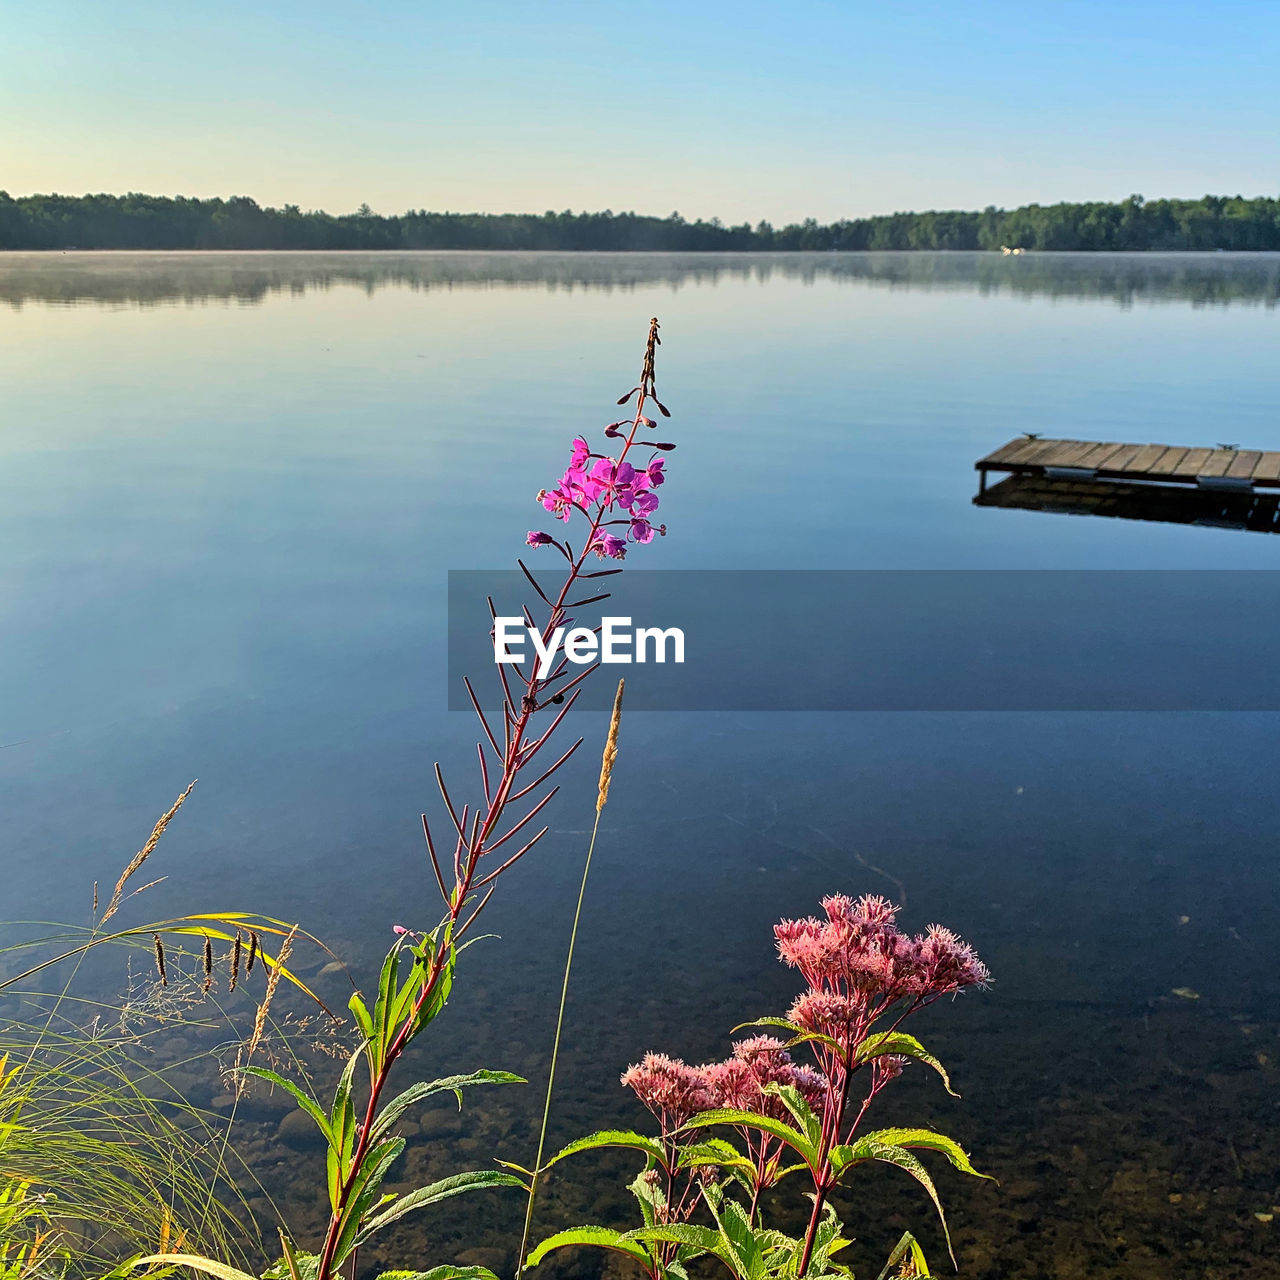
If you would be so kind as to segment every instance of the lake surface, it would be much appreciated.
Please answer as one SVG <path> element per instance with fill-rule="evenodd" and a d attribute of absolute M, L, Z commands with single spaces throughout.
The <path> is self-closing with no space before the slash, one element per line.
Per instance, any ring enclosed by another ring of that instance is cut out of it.
<path fill-rule="evenodd" d="M 161 846 L 148 914 L 234 907 L 300 920 L 360 967 L 382 952 L 391 925 L 435 918 L 418 814 L 435 801 L 431 762 L 469 770 L 474 728 L 445 706 L 444 611 L 447 570 L 510 567 L 576 432 L 594 440 L 637 373 L 649 316 L 663 321 L 657 387 L 673 412 L 664 538 L 629 558 L 643 567 L 694 569 L 1275 569 L 1280 537 L 1223 529 L 974 507 L 974 460 L 1020 434 L 1280 449 L 1280 255 L 807 255 L 0 255 L 0 625 L 0 788 L 8 918 L 86 920 L 94 880 L 108 884 L 188 780 L 201 781 Z M 1276 1011 L 1279 720 L 1253 713 L 653 713 L 627 716 L 580 939 L 553 1140 L 642 1118 L 616 1074 L 649 1047 L 697 1060 L 723 1053 L 733 1025 L 786 1008 L 795 984 L 772 960 L 770 925 L 832 891 L 889 893 L 914 929 L 940 919 L 972 940 L 997 977 L 994 989 L 921 1014 L 915 1031 L 950 1067 L 963 1103 L 908 1077 L 885 1111 L 952 1132 L 1002 1186 L 940 1174 L 963 1277 L 1280 1277 L 1280 1223 L 1258 1220 L 1280 1202 L 1280 1024 Z M 499 1155 L 528 1162 L 605 717 L 578 718 L 589 742 L 554 806 L 552 834 L 504 884 L 487 920 L 498 937 L 473 950 L 428 1065 L 522 1070 L 535 1084 L 430 1123 L 451 1145 L 414 1144 L 411 1169 L 434 1176 Z M 858 1274 L 871 1275 L 908 1225 L 945 1258 L 926 1200 L 893 1169 L 867 1173 L 846 1209 Z M 457 1256 L 503 1266 L 518 1237 L 519 1205 L 495 1198 L 427 1221 L 425 1264 Z M 564 1168 L 544 1200 L 546 1227 L 626 1214 L 626 1159 Z M 316 1208 L 295 1177 L 320 1171 L 276 1137 L 279 1113 L 249 1118 L 247 1150 L 305 1231 Z M 788 625 L 764 600 L 745 600 L 741 679 L 760 680 L 748 632 Z M 1209 666 L 1206 683 L 1248 681 L 1249 671 Z"/>

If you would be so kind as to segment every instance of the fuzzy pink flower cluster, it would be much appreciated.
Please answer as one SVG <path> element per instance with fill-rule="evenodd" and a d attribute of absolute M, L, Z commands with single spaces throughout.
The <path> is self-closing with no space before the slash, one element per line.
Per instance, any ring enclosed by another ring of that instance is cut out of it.
<path fill-rule="evenodd" d="M 703 1068 L 690 1066 L 678 1059 L 652 1052 L 645 1055 L 640 1063 L 631 1065 L 621 1076 L 621 1083 L 634 1091 L 641 1102 L 658 1120 L 664 1133 L 674 1130 L 695 1114 L 718 1105 L 711 1091 Z"/>
<path fill-rule="evenodd" d="M 724 1061 L 695 1066 L 652 1052 L 622 1074 L 621 1080 L 658 1119 L 665 1133 L 673 1130 L 699 1112 L 722 1107 L 746 1110 L 780 1119 L 788 1115 L 779 1097 L 767 1091 L 769 1085 L 793 1085 L 812 1106 L 819 1105 L 826 1093 L 827 1079 L 821 1072 L 795 1063 L 781 1041 L 765 1035 L 734 1043 L 732 1055 Z"/>
<path fill-rule="evenodd" d="M 883 897 L 869 895 L 855 900 L 843 895 L 834 895 L 821 900 L 826 919 L 783 920 L 774 929 L 781 961 L 799 971 L 810 987 L 795 1001 L 788 1015 L 790 1022 L 848 1044 L 862 1038 L 871 1024 L 891 1005 L 903 1000 L 917 1006 L 967 987 L 987 985 L 990 973 L 971 947 L 950 930 L 935 924 L 921 935 L 907 935 L 896 926 L 897 908 Z"/>
<path fill-rule="evenodd" d="M 763 1035 L 734 1043 L 732 1056 L 722 1062 L 710 1064 L 702 1068 L 716 1106 L 746 1110 L 779 1119 L 788 1118 L 786 1108 L 776 1094 L 767 1092 L 768 1085 L 793 1086 L 811 1106 L 818 1106 L 825 1095 L 828 1081 L 822 1073 L 810 1067 L 795 1064 L 781 1040 Z"/>
<path fill-rule="evenodd" d="M 592 453 L 586 440 L 577 436 L 572 443 L 571 461 L 554 489 L 538 491 L 537 499 L 548 512 L 567 523 L 575 509 L 592 519 L 595 530 L 588 548 L 600 557 L 624 558 L 628 542 L 645 544 L 666 533 L 666 525 L 655 525 L 651 519 L 659 504 L 657 489 L 665 482 L 664 459 L 655 455 L 642 470 L 630 463 Z M 554 545 L 557 541 L 550 533 L 530 531 L 526 540 L 530 546 Z M 627 527 L 622 538 L 605 526 L 623 527 Z M 618 510 L 624 514 L 610 521 L 605 518 Z"/>

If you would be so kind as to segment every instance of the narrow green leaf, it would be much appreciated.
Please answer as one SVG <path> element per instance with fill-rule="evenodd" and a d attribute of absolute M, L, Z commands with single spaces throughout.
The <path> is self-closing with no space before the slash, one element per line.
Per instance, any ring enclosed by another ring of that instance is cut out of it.
<path fill-rule="evenodd" d="M 363 1244 L 371 1235 L 419 1208 L 456 1195 L 479 1189 L 502 1186 L 523 1187 L 523 1183 L 513 1175 L 494 1170 L 480 1170 L 454 1175 L 399 1197 L 390 1206 L 368 1219 L 355 1241 L 356 1246 Z"/>
<path fill-rule="evenodd" d="M 462 1089 L 476 1085 L 493 1084 L 528 1083 L 524 1078 L 507 1072 L 481 1070 L 472 1073 L 447 1077 L 432 1081 L 418 1082 L 387 1103 L 376 1119 L 373 1130 L 374 1135 L 383 1133 L 394 1124 L 406 1109 L 438 1093 L 447 1091 L 457 1093 Z"/>
<path fill-rule="evenodd" d="M 626 1239 L 647 1243 L 669 1242 L 684 1245 L 700 1253 L 711 1253 L 732 1270 L 734 1266 L 734 1256 L 724 1236 L 718 1231 L 692 1223 L 674 1223 L 651 1228 L 643 1228 L 627 1233 Z"/>
<path fill-rule="evenodd" d="M 763 1253 L 744 1210 L 735 1200 L 725 1200 L 723 1204 L 722 1212 L 716 1216 L 721 1233 L 737 1259 L 736 1275 L 742 1280 L 761 1280 L 764 1270 Z"/>
<path fill-rule="evenodd" d="M 754 1128 L 778 1138 L 791 1147 L 812 1167 L 818 1162 L 818 1149 L 806 1136 L 783 1121 L 760 1115 L 751 1111 L 725 1108 L 706 1111 L 687 1122 L 682 1128 L 686 1130 L 724 1124 Z"/>
<path fill-rule="evenodd" d="M 381 1185 L 391 1165 L 404 1149 L 405 1139 L 399 1138 L 385 1142 L 366 1156 L 352 1185 L 334 1253 L 335 1270 L 369 1234 L 366 1218 L 379 1198 Z"/>
<path fill-rule="evenodd" d="M 638 1150 L 659 1164 L 663 1164 L 666 1158 L 665 1150 L 659 1140 L 631 1131 L 606 1130 L 575 1140 L 546 1162 L 543 1168 L 548 1168 L 570 1155 L 583 1151 L 607 1147 L 617 1147 Z"/>
<path fill-rule="evenodd" d="M 257 1278 L 230 1265 L 198 1255 L 182 1254 L 157 1254 L 138 1258 L 131 1264 L 134 1268 L 157 1264 L 161 1264 L 168 1268 L 185 1266 L 214 1277 L 218 1280 L 257 1280 Z"/>
<path fill-rule="evenodd" d="M 371 1015 L 364 1001 L 359 992 L 354 992 L 347 1004 L 367 1042 L 373 1039 L 373 1024 Z"/>
<path fill-rule="evenodd" d="M 755 1165 L 743 1155 L 727 1140 L 712 1137 L 681 1149 L 677 1161 L 677 1168 L 686 1168 L 712 1166 L 724 1169 L 740 1169 L 754 1173 Z"/>
<path fill-rule="evenodd" d="M 916 1275 L 924 1280 L 928 1280 L 930 1274 L 928 1264 L 922 1249 L 909 1231 L 904 1233 L 889 1257 L 877 1280 L 890 1280 L 892 1269 L 900 1266 L 903 1259 L 910 1256 Z"/>
<path fill-rule="evenodd" d="M 949 1253 L 954 1265 L 955 1261 L 943 1207 L 935 1186 L 925 1166 L 906 1147 L 881 1142 L 872 1135 L 866 1135 L 850 1147 L 832 1149 L 832 1164 L 836 1166 L 835 1153 L 837 1149 L 858 1153 L 855 1158 L 844 1162 L 839 1168 L 844 1169 L 868 1159 L 893 1165 L 909 1173 L 926 1190 L 938 1213 Z"/>
<path fill-rule="evenodd" d="M 799 1025 L 780 1017 L 769 1016 L 753 1020 L 734 1027 L 731 1034 L 735 1034 L 739 1031 L 756 1027 L 768 1026 L 784 1029 L 794 1034 L 800 1033 L 804 1030 Z"/>
<path fill-rule="evenodd" d="M 499 1280 L 493 1271 L 481 1266 L 467 1266 L 444 1265 L 425 1271 L 392 1270 L 379 1273 L 375 1280 Z"/>
<path fill-rule="evenodd" d="M 944 1154 L 953 1166 L 970 1175 L 994 1181 L 995 1179 L 976 1170 L 971 1163 L 969 1157 L 955 1141 L 947 1136 L 925 1128 L 889 1128 L 867 1133 L 863 1139 L 900 1147 L 930 1149 Z"/>
<path fill-rule="evenodd" d="M 541 1242 L 529 1255 L 524 1264 L 527 1268 L 536 1267 L 549 1253 L 565 1247 L 583 1245 L 607 1248 L 623 1253 L 639 1261 L 647 1266 L 650 1260 L 648 1251 L 640 1244 L 622 1233 L 609 1228 L 587 1225 L 562 1231 Z"/>
<path fill-rule="evenodd" d="M 765 1087 L 765 1092 L 779 1097 L 790 1114 L 802 1127 L 810 1143 L 815 1151 L 820 1149 L 822 1134 L 822 1122 L 796 1088 L 792 1085 L 780 1085 L 772 1083 Z"/>
<path fill-rule="evenodd" d="M 902 1032 L 884 1032 L 869 1036 L 859 1047 L 855 1059 L 856 1066 L 885 1055 L 903 1055 L 925 1063 L 939 1074 L 948 1093 L 955 1097 L 960 1097 L 953 1089 L 947 1072 L 939 1060 L 929 1054 L 915 1037 Z"/>
<path fill-rule="evenodd" d="M 317 1102 L 306 1094 L 298 1085 L 275 1072 L 265 1068 L 250 1066 L 244 1068 L 244 1073 L 261 1079 L 286 1091 L 297 1103 L 304 1112 L 313 1119 L 330 1145 L 334 1144 L 334 1134 L 331 1126 Z"/>
<path fill-rule="evenodd" d="M 394 991 L 398 988 L 398 972 L 401 943 L 397 942 L 388 952 L 379 975 L 378 993 L 372 1017 L 374 1032 L 372 1043 L 379 1070 L 390 1041 L 389 1031 L 390 1025 L 389 1014 Z"/>

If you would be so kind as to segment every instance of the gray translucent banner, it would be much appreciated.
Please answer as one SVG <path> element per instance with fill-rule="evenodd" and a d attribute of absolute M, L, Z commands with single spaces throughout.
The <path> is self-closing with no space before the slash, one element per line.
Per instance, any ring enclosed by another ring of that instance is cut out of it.
<path fill-rule="evenodd" d="M 628 571 L 577 584 L 568 602 L 609 591 L 611 598 L 570 610 L 575 626 L 594 630 L 605 617 L 631 620 L 611 623 L 613 656 L 633 660 L 607 663 L 582 682 L 582 705 L 607 709 L 619 676 L 626 676 L 629 709 L 716 711 L 925 711 L 1280 710 L 1280 571 Z M 464 674 L 484 701 L 499 686 L 487 597 L 501 616 L 517 618 L 526 605 L 540 629 L 550 610 L 517 570 L 449 572 L 449 708 L 469 708 Z M 544 552 L 531 559 L 543 591 L 554 601 L 561 587 Z M 535 655 L 528 636 L 522 642 L 526 663 L 505 668 L 516 695 Z M 645 662 L 635 662 L 636 630 L 663 630 L 666 662 L 655 661 L 659 644 L 652 634 L 642 637 Z M 570 661 L 557 680 L 562 686 L 587 669 Z M 600 638 L 578 636 L 577 653 L 583 657 Z M 677 663 L 672 628 L 682 632 L 684 662 Z"/>

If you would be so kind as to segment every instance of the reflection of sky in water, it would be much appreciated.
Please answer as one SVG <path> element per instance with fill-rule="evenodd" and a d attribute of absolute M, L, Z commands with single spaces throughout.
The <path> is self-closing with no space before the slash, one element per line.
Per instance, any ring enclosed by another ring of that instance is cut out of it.
<path fill-rule="evenodd" d="M 305 287 L 142 309 L 117 292 L 96 305 L 46 306 L 77 260 L 52 257 L 20 272 L 0 259 L 0 297 L 21 284 L 22 308 L 0 310 L 0 372 L 7 398 L 0 452 L 0 744 L 9 916 L 80 918 L 94 879 L 107 882 L 191 776 L 202 783 L 165 840 L 152 909 L 251 905 L 305 922 L 361 958 L 431 903 L 416 814 L 432 801 L 431 760 L 468 770 L 472 725 L 442 709 L 444 572 L 508 565 L 538 515 L 532 493 L 557 474 L 574 431 L 598 431 L 634 376 L 649 315 L 664 320 L 658 382 L 679 444 L 662 497 L 671 535 L 643 555 L 649 567 L 1271 567 L 1276 541 L 1215 530 L 973 508 L 973 460 L 1022 430 L 1104 439 L 1279 448 L 1275 312 L 1255 306 L 1201 307 L 1156 286 L 1126 309 L 1095 278 L 1125 263 L 1055 260 L 1053 290 L 978 292 L 945 257 L 946 289 L 918 280 L 755 273 L 682 276 L 679 264 L 643 261 L 624 290 L 509 287 L 468 264 L 466 287 Z M 1112 1237 L 1172 1239 L 1157 1211 L 1190 1160 L 1223 1208 L 1181 1221 L 1219 1259 L 1245 1256 L 1248 1223 L 1276 1137 L 1274 1107 L 1247 1109 L 1258 1135 L 1236 1141 L 1239 1168 L 1226 1159 L 1216 1128 L 1265 1073 L 1280 920 L 1272 878 L 1278 731 L 1269 715 L 648 715 L 629 718 L 585 925 L 571 1067 L 584 1101 L 565 1129 L 630 1115 L 610 1084 L 619 1066 L 650 1043 L 693 1055 L 716 1052 L 718 1030 L 784 1003 L 791 983 L 771 967 L 768 922 L 832 889 L 904 892 L 913 927 L 939 917 L 970 935 L 1000 979 L 993 993 L 929 1015 L 933 1036 L 961 1068 L 964 1107 L 911 1096 L 995 1160 L 1005 1181 L 1067 1188 L 1037 1208 L 1036 1238 L 1072 1240 L 1099 1203 L 1108 1241 L 1089 1274 L 1127 1274 Z M 594 760 L 583 761 L 556 804 L 552 836 L 506 887 L 452 1013 L 465 1065 L 537 1066 L 591 803 Z M 960 1192 L 961 1228 L 1015 1233 L 1032 1275 L 1042 1266 L 1012 1200 Z M 1123 1177 L 1183 1148 L 1163 1182 L 1130 1201 Z M 251 270 L 297 272 L 299 260 L 257 259 Z M 1205 681 L 1248 681 L 1248 671 L 1211 669 Z M 1200 1002 L 1170 1001 L 1172 987 L 1196 988 Z M 1276 271 L 1274 256 L 1238 268 Z"/>

